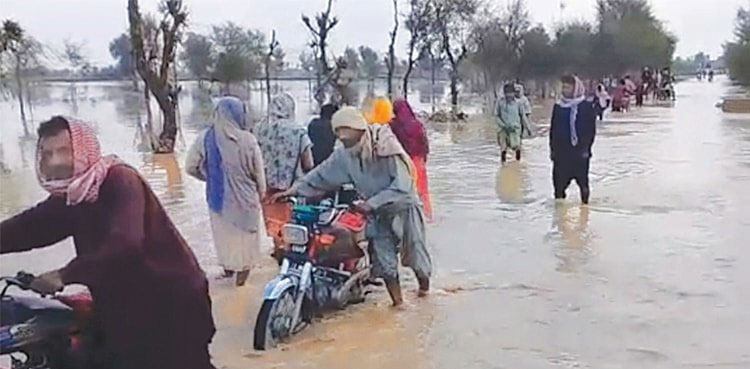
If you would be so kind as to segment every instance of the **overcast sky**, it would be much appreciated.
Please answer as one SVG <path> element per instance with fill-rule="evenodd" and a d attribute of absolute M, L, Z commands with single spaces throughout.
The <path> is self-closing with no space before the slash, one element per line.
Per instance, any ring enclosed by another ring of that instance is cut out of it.
<path fill-rule="evenodd" d="M 85 43 L 85 53 L 93 63 L 104 66 L 113 62 L 108 51 L 108 43 L 127 28 L 126 0 L 0 0 L 0 18 L 11 18 L 16 20 L 35 37 L 41 41 L 60 49 L 64 39 Z M 276 28 L 278 37 L 291 62 L 297 62 L 296 56 L 305 46 L 309 34 L 299 18 L 302 13 L 311 14 L 324 6 L 326 0 L 185 0 L 189 10 L 189 26 L 192 31 L 207 32 L 211 25 L 230 21 L 269 33 Z M 656 16 L 665 22 L 667 28 L 678 37 L 677 55 L 688 56 L 704 50 L 714 57 L 722 53 L 721 43 L 731 38 L 736 10 L 750 1 L 746 0 L 650 0 Z M 388 0 L 334 0 L 334 12 L 340 19 L 340 25 L 332 32 L 331 43 L 335 54 L 340 54 L 346 46 L 368 45 L 379 51 L 387 50 L 388 33 L 392 25 L 392 2 Z M 566 21 L 580 19 L 593 21 L 596 0 L 562 0 L 566 5 L 561 12 L 560 0 L 527 0 L 534 23 L 542 23 L 549 29 L 561 19 Z M 140 0 L 142 11 L 155 11 L 159 0 Z M 402 56 L 407 37 L 405 33 L 399 33 L 399 52 Z M 497 7 L 503 7 L 507 0 L 489 0 Z M 407 0 L 399 0 L 400 4 L 405 4 Z"/>

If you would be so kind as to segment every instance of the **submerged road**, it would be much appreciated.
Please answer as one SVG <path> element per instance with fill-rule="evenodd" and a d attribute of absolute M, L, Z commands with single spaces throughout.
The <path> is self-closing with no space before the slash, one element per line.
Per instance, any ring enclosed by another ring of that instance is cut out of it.
<path fill-rule="evenodd" d="M 750 182 L 750 115 L 725 114 L 713 106 L 729 88 L 724 79 L 713 83 L 690 81 L 677 84 L 678 101 L 672 106 L 649 106 L 624 114 L 610 114 L 598 128 L 592 164 L 592 204 L 580 207 L 576 186 L 570 187 L 568 200 L 558 204 L 552 199 L 551 166 L 545 137 L 526 140 L 524 161 L 500 166 L 498 152 L 488 131 L 465 126 L 431 131 L 433 153 L 428 164 L 436 219 L 428 227 L 430 248 L 436 264 L 435 291 L 426 299 L 415 298 L 416 281 L 407 274 L 407 309 L 395 312 L 383 290 L 375 290 L 364 304 L 327 316 L 278 350 L 262 353 L 252 351 L 252 328 L 264 285 L 276 271 L 270 260 L 253 272 L 247 286 L 237 289 L 224 282 L 211 281 L 218 330 L 212 350 L 218 368 L 514 368 L 750 368 L 750 356 Z M 186 177 L 176 164 L 182 159 L 153 157 L 133 151 L 132 144 L 121 139 L 133 135 L 133 124 L 115 125 L 106 119 L 133 119 L 127 106 L 83 105 L 81 114 L 99 117 L 104 145 L 139 165 L 208 270 L 215 273 L 201 185 Z M 28 142 L 11 149 L 5 139 L 6 161 L 13 160 L 12 174 L 2 176 L 2 218 L 42 197 L 34 179 Z M 37 272 L 57 267 L 71 257 L 70 244 L 4 258 L 0 269 L 5 275 L 21 268 Z M 54 106 L 37 108 L 44 113 L 54 111 Z M 189 139 L 197 128 L 186 127 Z"/>

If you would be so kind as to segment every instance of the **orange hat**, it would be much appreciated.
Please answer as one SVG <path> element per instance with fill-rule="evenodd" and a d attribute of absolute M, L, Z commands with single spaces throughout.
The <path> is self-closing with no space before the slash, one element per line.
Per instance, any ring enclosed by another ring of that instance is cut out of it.
<path fill-rule="evenodd" d="M 379 97 L 374 101 L 370 110 L 369 114 L 364 114 L 369 124 L 388 124 L 393 117 L 393 108 L 391 102 L 387 98 L 383 97 Z"/>

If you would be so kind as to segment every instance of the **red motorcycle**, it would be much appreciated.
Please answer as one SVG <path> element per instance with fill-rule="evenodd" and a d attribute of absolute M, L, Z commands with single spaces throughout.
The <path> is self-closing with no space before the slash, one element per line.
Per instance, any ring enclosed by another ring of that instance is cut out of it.
<path fill-rule="evenodd" d="M 0 355 L 10 357 L 11 369 L 80 369 L 94 367 L 94 357 L 92 348 L 96 346 L 96 339 L 92 325 L 93 301 L 89 293 L 48 296 L 32 290 L 30 286 L 36 276 L 20 271 L 15 277 L 0 277 L 4 285 L 0 298 Z M 25 291 L 31 291 L 36 294 L 6 294 L 10 286 Z"/>
<path fill-rule="evenodd" d="M 310 323 L 316 313 L 331 309 L 342 309 L 348 305 L 364 301 L 365 286 L 369 284 L 370 266 L 366 251 L 367 241 L 364 235 L 366 220 L 364 215 L 350 211 L 351 196 L 341 196 L 337 194 L 334 199 L 326 199 L 315 205 L 306 205 L 303 197 L 292 198 L 293 207 L 290 221 L 283 226 L 281 232 L 285 246 L 279 274 L 266 285 L 263 296 L 264 300 L 258 315 L 254 329 L 254 349 L 259 350 L 273 348 L 280 342 L 299 332 Z"/>

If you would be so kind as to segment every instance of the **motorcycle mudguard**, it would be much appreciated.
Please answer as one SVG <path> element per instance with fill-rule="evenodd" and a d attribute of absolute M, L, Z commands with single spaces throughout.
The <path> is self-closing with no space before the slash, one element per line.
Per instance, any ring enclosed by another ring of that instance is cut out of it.
<path fill-rule="evenodd" d="M 284 291 L 290 288 L 297 288 L 298 284 L 298 280 L 292 276 L 286 275 L 281 275 L 268 282 L 264 290 L 263 298 L 266 300 L 271 300 L 276 299 L 281 296 Z"/>

